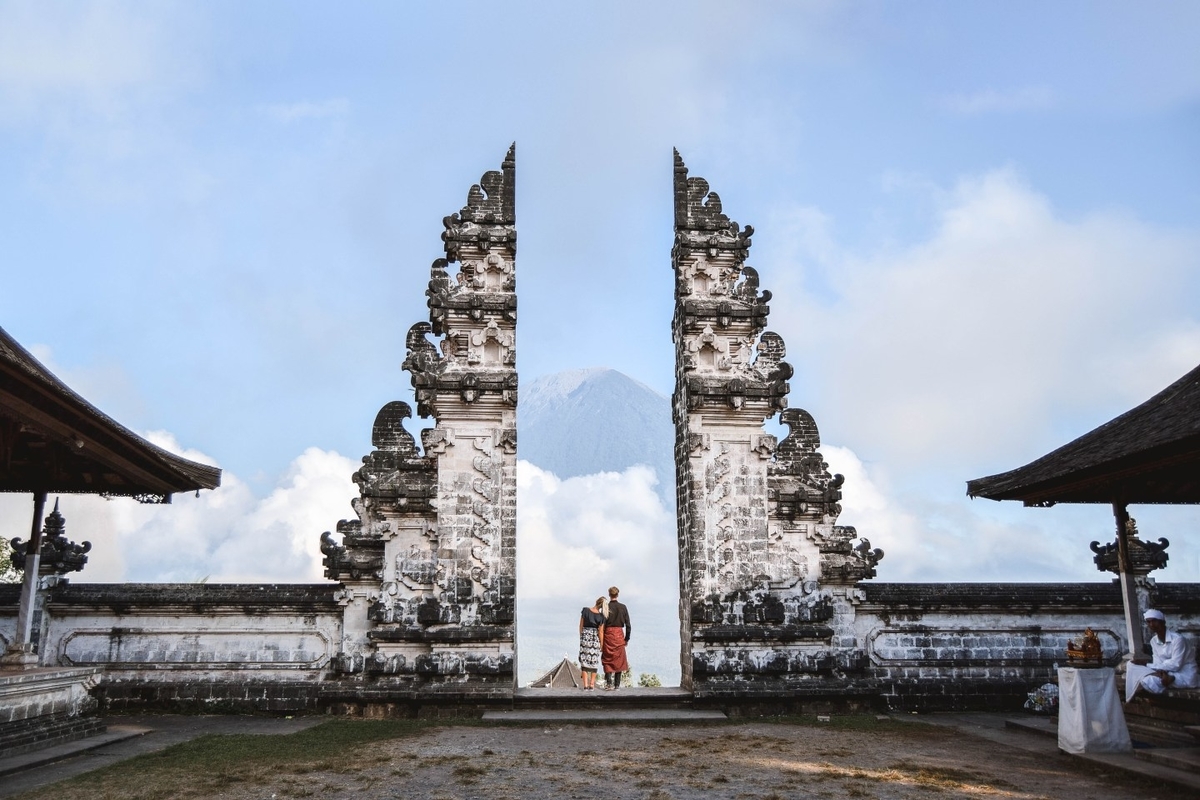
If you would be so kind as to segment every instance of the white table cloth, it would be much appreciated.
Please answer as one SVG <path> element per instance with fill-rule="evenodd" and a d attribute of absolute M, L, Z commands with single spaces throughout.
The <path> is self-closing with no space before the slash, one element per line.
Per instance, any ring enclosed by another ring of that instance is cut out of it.
<path fill-rule="evenodd" d="M 1113 668 L 1079 668 L 1067 667 L 1058 669 L 1059 687 L 1059 709 L 1058 742 L 1061 750 L 1071 753 L 1125 752 L 1132 749 L 1120 699 L 1117 690 Z"/>

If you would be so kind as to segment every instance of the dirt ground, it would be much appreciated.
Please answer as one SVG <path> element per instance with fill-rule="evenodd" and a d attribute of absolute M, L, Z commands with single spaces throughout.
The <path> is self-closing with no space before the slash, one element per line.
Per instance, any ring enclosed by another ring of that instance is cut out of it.
<path fill-rule="evenodd" d="M 914 724 L 889 725 L 871 731 L 772 723 L 750 723 L 737 725 L 650 727 L 625 726 L 487 727 L 438 727 L 417 736 L 375 743 L 351 760 L 316 762 L 280 775 L 260 776 L 249 785 L 230 786 L 219 796 L 250 800 L 297 797 L 375 799 L 557 798 L 661 800 L 691 798 L 875 798 L 882 800 L 905 798 L 1134 798 L 1142 800 L 1180 797 L 1174 790 L 1141 784 L 1120 773 L 1107 773 L 1067 757 L 1040 756 L 940 728 Z"/>

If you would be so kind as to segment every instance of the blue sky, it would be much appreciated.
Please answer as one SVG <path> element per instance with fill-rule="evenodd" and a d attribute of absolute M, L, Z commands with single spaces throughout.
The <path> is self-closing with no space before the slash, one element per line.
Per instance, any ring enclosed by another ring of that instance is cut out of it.
<path fill-rule="evenodd" d="M 848 475 L 845 521 L 887 551 L 881 579 L 1097 579 L 1086 542 L 1112 537 L 1106 508 L 1034 510 L 964 499 L 964 481 L 1021 465 L 1145 399 L 1200 362 L 1200 11 L 1196 3 L 508 3 L 0 3 L 0 240 L 5 258 L 0 324 L 109 415 L 224 467 L 229 496 L 157 516 L 154 558 L 116 557 L 96 575 L 145 579 L 185 575 L 160 566 L 182 530 L 191 531 L 190 569 L 233 578 L 249 542 L 289 536 L 306 580 L 318 534 L 349 513 L 344 494 L 379 406 L 408 396 L 402 335 L 424 316 L 428 263 L 440 255 L 441 217 L 462 207 L 468 187 L 518 142 L 518 365 L 523 381 L 565 369 L 609 365 L 669 395 L 672 379 L 671 147 L 721 194 L 727 214 L 758 229 L 750 261 L 774 295 L 771 326 L 784 335 L 796 373 L 790 402 L 815 414 L 833 464 Z M 1200 579 L 1193 509 L 1133 510 L 1147 536 L 1173 539 L 1166 580 Z M 117 529 L 150 523 L 109 503 L 92 525 Z"/>

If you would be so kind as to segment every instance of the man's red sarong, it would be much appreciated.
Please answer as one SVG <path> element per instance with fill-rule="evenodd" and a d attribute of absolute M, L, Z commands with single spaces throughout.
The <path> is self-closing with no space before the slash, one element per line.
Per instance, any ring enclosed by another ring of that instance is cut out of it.
<path fill-rule="evenodd" d="M 628 670 L 629 666 L 626 655 L 626 642 L 624 632 L 621 628 L 613 627 L 606 627 L 602 649 L 602 665 L 605 673 L 622 673 Z"/>

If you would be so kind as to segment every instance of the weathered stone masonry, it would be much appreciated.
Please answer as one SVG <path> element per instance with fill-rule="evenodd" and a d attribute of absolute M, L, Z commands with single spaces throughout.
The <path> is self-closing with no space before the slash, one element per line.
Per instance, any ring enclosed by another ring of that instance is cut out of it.
<path fill-rule="evenodd" d="M 341 634 L 342 610 L 334 598 L 335 584 L 74 584 L 62 579 L 43 591 L 44 616 L 38 649 L 42 665 L 76 669 L 103 668 L 103 678 L 92 692 L 105 710 L 152 708 L 191 712 L 250 711 L 287 713 L 319 710 L 327 705 L 321 696 Z M 0 606 L 7 610 L 17 587 L 0 584 Z M 0 640 L 7 640 L 14 617 L 0 617 Z"/>
<path fill-rule="evenodd" d="M 786 347 L 780 335 L 765 330 L 771 293 L 759 290 L 758 273 L 745 263 L 754 229 L 740 226 L 723 213 L 720 199 L 703 178 L 691 177 L 677 151 L 674 168 L 675 240 L 671 258 L 676 277 L 673 335 L 676 351 L 676 388 L 673 399 L 676 444 L 683 684 L 700 697 L 871 692 L 865 653 L 853 632 L 854 604 L 862 596 L 855 583 L 873 576 L 882 552 L 856 540 L 855 529 L 837 525 L 842 475 L 832 476 L 821 456 L 817 426 L 808 412 L 786 405 L 792 369 L 783 359 Z M 790 431 L 782 443 L 763 431 L 763 422 L 777 414 Z"/>
<path fill-rule="evenodd" d="M 339 522 L 340 544 L 328 532 L 321 537 L 327 576 L 344 584 L 338 600 L 345 605 L 342 645 L 335 662 L 338 672 L 397 695 L 491 698 L 511 696 L 515 671 L 515 530 L 517 374 L 515 368 L 515 145 L 498 171 L 489 172 L 470 190 L 465 207 L 444 219 L 444 257 L 434 261 L 426 294 L 430 322 L 419 322 L 408 330 L 403 368 L 411 375 L 419 415 L 436 423 L 422 432 L 422 452 L 402 424 L 412 409 L 399 400 L 382 407 L 371 435 L 374 448 L 354 477 L 361 494 L 353 505 L 358 519 Z M 453 280 L 446 270 L 455 263 L 460 268 Z"/>

